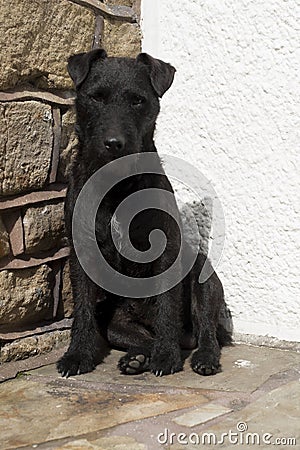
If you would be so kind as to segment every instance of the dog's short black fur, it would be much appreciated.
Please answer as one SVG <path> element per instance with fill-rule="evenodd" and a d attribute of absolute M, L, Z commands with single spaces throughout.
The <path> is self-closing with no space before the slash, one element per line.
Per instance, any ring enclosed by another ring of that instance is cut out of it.
<path fill-rule="evenodd" d="M 66 203 L 65 214 L 66 228 L 71 248 L 70 268 L 74 302 L 74 318 L 69 349 L 56 365 L 63 376 L 74 375 L 91 371 L 104 355 L 105 343 L 128 351 L 119 361 L 119 370 L 125 374 L 133 374 L 149 370 L 157 375 L 166 375 L 182 370 L 183 364 L 181 348 L 197 348 L 192 356 L 191 365 L 194 371 L 202 375 L 212 375 L 220 370 L 220 347 L 231 343 L 231 335 L 219 322 L 220 310 L 225 306 L 222 286 L 215 272 L 205 284 L 199 284 L 197 280 L 205 259 L 200 253 L 192 270 L 177 286 L 153 298 L 134 299 L 117 297 L 94 284 L 81 268 L 72 245 L 71 230 L 72 214 L 77 196 L 85 183 L 96 170 L 120 156 L 145 152 L 156 152 L 153 137 L 156 119 L 159 112 L 159 99 L 172 84 L 175 70 L 171 65 L 143 53 L 135 58 L 108 58 L 104 50 L 98 49 L 87 53 L 75 55 L 69 59 L 68 69 L 76 87 L 77 131 L 79 141 L 78 152 L 73 163 Z M 117 205 L 132 193 L 145 188 L 154 187 L 174 192 L 164 171 L 162 175 L 146 174 L 134 176 L 120 183 L 105 197 L 98 211 L 96 222 L 96 235 L 98 244 L 106 259 L 120 272 L 132 277 L 150 277 L 163 272 L 175 261 L 180 245 L 180 232 L 174 220 L 161 210 L 149 210 L 137 215 L 130 229 L 131 241 L 136 248 L 142 251 L 149 247 L 148 235 L 154 229 L 162 229 L 169 238 L 164 253 L 151 264 L 132 263 L 120 256 L 111 239 L 110 232 L 110 222 Z M 162 171 L 160 161 L 157 155 L 157 165 Z M 174 210 L 178 210 L 174 199 Z"/>

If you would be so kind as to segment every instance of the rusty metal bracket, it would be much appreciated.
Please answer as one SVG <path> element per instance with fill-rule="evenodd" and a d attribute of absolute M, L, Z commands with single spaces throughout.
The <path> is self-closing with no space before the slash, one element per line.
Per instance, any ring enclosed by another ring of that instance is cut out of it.
<path fill-rule="evenodd" d="M 133 22 L 137 22 L 137 15 L 133 8 L 125 6 L 113 5 L 108 5 L 103 3 L 98 0 L 71 0 L 72 2 L 80 5 L 86 7 L 93 9 L 97 13 L 99 13 L 106 17 L 122 21 Z"/>
<path fill-rule="evenodd" d="M 58 250 L 46 252 L 33 257 L 28 255 L 23 255 L 17 258 L 10 256 L 5 257 L 0 260 L 0 270 L 8 270 L 21 269 L 33 267 L 49 262 L 68 257 L 70 253 L 69 247 L 64 247 Z"/>
<path fill-rule="evenodd" d="M 22 207 L 37 203 L 54 199 L 64 198 L 66 195 L 67 186 L 63 184 L 50 184 L 47 189 L 41 191 L 37 191 L 20 195 L 3 198 L 0 199 L 0 211 L 10 210 L 9 209 Z"/>

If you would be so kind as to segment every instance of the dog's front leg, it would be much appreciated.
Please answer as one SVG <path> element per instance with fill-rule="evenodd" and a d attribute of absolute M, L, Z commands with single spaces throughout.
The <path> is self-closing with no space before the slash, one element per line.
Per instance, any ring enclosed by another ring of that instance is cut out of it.
<path fill-rule="evenodd" d="M 213 375 L 221 370 L 220 359 L 220 346 L 217 339 L 217 330 L 220 307 L 223 302 L 223 291 L 222 286 L 216 274 L 217 273 L 213 273 L 209 280 L 202 284 L 199 284 L 198 280 L 194 279 L 192 289 L 193 293 L 192 298 L 192 319 L 195 336 L 198 336 L 198 349 L 192 354 L 191 365 L 193 370 L 202 375 Z"/>
<path fill-rule="evenodd" d="M 182 370 L 183 366 L 183 361 L 180 349 L 180 337 L 181 327 L 180 312 L 181 290 L 181 285 L 179 284 L 170 290 L 161 294 L 156 297 L 157 307 L 157 314 L 155 328 L 155 341 L 152 349 L 150 365 L 150 369 L 156 376 L 160 376 L 174 373 Z"/>
<path fill-rule="evenodd" d="M 81 267 L 73 249 L 70 259 L 70 268 L 73 294 L 74 304 L 74 310 L 73 314 L 74 318 L 71 331 L 71 342 L 67 351 L 57 364 L 58 371 L 64 376 L 68 376 L 90 372 L 95 368 L 97 356 L 99 361 L 104 357 L 100 353 L 106 351 L 106 345 L 99 333 L 95 315 L 96 299 L 100 292 L 98 287 L 90 280 Z"/>

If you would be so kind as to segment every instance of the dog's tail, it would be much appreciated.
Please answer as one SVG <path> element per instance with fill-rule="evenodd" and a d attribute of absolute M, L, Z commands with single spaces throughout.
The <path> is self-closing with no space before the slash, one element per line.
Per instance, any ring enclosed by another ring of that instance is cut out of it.
<path fill-rule="evenodd" d="M 225 302 L 224 301 L 224 305 L 220 312 L 219 319 L 219 321 L 217 329 L 217 339 L 220 346 L 220 347 L 233 345 L 232 333 L 233 331 L 233 325 L 231 312 Z"/>

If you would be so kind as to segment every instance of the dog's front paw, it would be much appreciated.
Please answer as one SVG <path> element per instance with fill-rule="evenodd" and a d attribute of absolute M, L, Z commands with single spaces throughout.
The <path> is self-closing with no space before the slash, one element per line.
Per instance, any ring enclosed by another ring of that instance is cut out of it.
<path fill-rule="evenodd" d="M 77 375 L 90 372 L 95 369 L 95 364 L 92 358 L 82 354 L 78 353 L 72 353 L 66 352 L 62 358 L 57 362 L 57 368 L 59 373 L 64 377 L 68 377 L 73 375 Z"/>
<path fill-rule="evenodd" d="M 191 365 L 192 369 L 197 373 L 204 376 L 214 375 L 221 371 L 221 367 L 218 356 L 200 351 L 195 351 L 193 355 L 192 354 Z"/>
<path fill-rule="evenodd" d="M 123 374 L 132 375 L 141 373 L 149 370 L 149 366 L 150 358 L 146 353 L 141 350 L 139 352 L 138 350 L 134 352 L 129 352 L 124 356 L 119 359 L 118 367 Z"/>
<path fill-rule="evenodd" d="M 181 371 L 183 368 L 183 362 L 179 348 L 167 349 L 169 350 L 163 349 L 155 348 L 151 356 L 150 367 L 151 372 L 157 376 L 161 376 L 175 373 Z"/>

